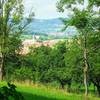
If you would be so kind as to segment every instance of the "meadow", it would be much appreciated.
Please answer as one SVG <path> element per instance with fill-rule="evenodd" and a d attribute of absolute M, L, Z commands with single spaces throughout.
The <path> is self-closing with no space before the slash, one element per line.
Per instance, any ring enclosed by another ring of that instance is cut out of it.
<path fill-rule="evenodd" d="M 22 83 L 24 84 L 17 83 L 13 83 L 17 86 L 17 91 L 19 91 L 23 96 L 25 100 L 100 100 L 100 98 L 98 98 L 92 95 L 89 95 L 87 98 L 83 95 L 85 94 L 80 94 L 68 93 L 65 91 L 60 89 L 56 89 L 52 87 L 47 86 L 49 87 L 43 85 L 33 84 L 30 85 L 25 83 L 26 84 Z M 0 82 L 0 87 L 1 87 L 6 85 L 6 82 Z"/>

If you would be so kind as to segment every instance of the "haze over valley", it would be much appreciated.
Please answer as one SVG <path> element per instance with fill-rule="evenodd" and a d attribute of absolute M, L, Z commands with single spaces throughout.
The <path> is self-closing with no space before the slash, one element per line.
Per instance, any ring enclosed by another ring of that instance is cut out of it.
<path fill-rule="evenodd" d="M 52 38 L 66 38 L 75 34 L 76 32 L 75 28 L 73 27 L 69 27 L 64 31 L 62 31 L 62 30 L 64 26 L 62 20 L 58 18 L 54 19 L 33 19 L 33 20 L 30 24 L 29 26 L 28 24 L 27 30 L 25 34 L 26 35 L 44 35 L 48 37 L 48 36 L 52 36 Z"/>

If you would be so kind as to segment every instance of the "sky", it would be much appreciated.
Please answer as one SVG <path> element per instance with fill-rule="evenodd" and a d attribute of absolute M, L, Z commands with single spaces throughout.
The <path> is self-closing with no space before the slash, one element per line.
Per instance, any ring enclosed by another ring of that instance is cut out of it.
<path fill-rule="evenodd" d="M 63 17 L 67 17 L 67 15 L 68 11 L 63 13 L 59 13 L 57 10 L 56 6 L 57 0 L 24 0 L 25 11 L 25 15 L 26 17 L 32 8 L 35 14 L 35 18 L 40 19 L 49 19 Z"/>
<path fill-rule="evenodd" d="M 61 13 L 57 11 L 56 5 L 57 1 L 60 1 L 58 0 L 24 0 L 25 11 L 25 15 L 26 17 L 31 10 L 32 9 L 33 10 L 35 14 L 35 18 L 40 19 L 52 19 L 54 18 L 65 17 L 63 18 L 67 17 L 69 17 L 67 16 L 72 14 L 73 13 L 69 10 L 65 10 L 65 12 Z M 84 0 L 84 5 L 77 4 L 76 6 L 81 9 L 82 9 L 86 8 L 88 4 L 88 0 Z"/>

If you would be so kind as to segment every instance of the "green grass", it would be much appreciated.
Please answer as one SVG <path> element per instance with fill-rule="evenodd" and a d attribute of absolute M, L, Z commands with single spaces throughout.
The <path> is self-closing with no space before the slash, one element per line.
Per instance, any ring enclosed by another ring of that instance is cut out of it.
<path fill-rule="evenodd" d="M 30 86 L 26 84 L 20 84 L 16 83 L 17 89 L 17 91 L 21 92 L 25 99 L 26 100 L 100 100 L 100 98 L 97 98 L 93 96 L 89 96 L 88 98 L 85 98 L 84 95 L 81 95 L 68 93 L 62 90 L 52 88 L 43 86 L 41 85 L 38 86 L 34 85 L 30 85 Z M 7 84 L 4 82 L 0 82 L 0 86 L 3 86 Z"/>

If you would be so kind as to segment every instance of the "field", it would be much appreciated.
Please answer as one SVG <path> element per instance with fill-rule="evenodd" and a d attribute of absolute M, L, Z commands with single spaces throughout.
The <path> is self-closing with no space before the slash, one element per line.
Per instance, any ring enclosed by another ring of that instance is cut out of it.
<path fill-rule="evenodd" d="M 97 98 L 93 96 L 89 95 L 89 97 L 87 98 L 84 97 L 84 95 L 80 95 L 76 94 L 68 93 L 62 90 L 58 89 L 50 88 L 51 87 L 46 87 L 42 85 L 35 85 L 21 84 L 15 83 L 17 87 L 17 91 L 21 92 L 25 99 L 26 100 L 100 100 L 100 98 Z M 1 82 L 0 85 L 0 87 L 6 85 L 6 83 L 5 82 Z"/>

